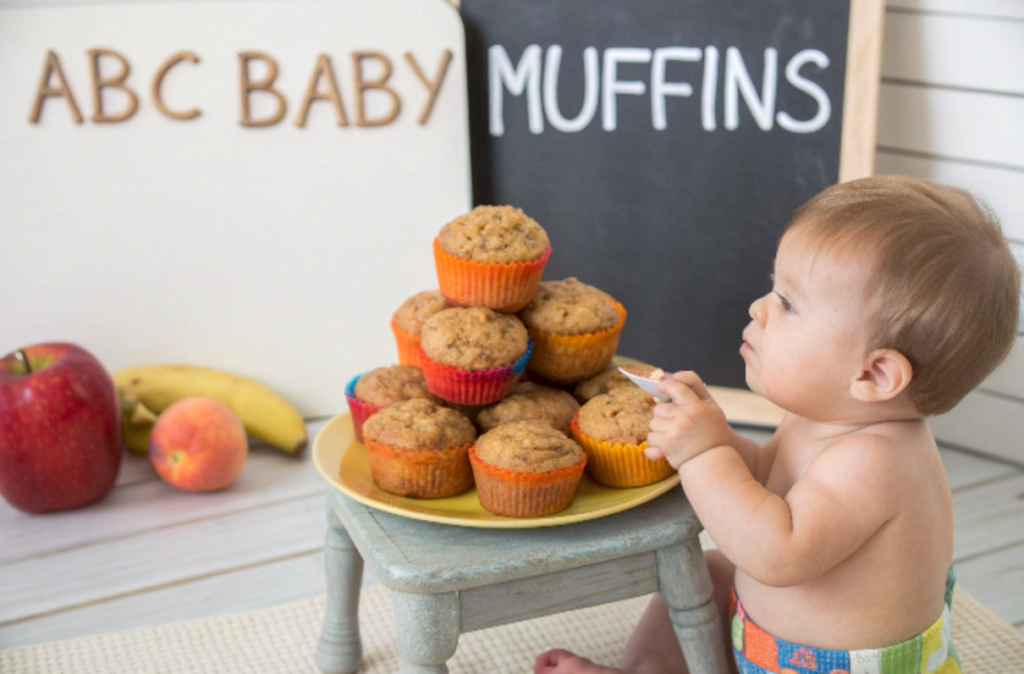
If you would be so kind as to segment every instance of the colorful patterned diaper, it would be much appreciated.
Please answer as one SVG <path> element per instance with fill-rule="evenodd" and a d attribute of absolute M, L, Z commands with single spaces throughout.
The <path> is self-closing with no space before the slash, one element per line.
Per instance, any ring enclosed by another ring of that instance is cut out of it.
<path fill-rule="evenodd" d="M 919 636 L 886 648 L 852 651 L 843 651 L 801 646 L 775 638 L 760 628 L 747 617 L 733 589 L 730 610 L 733 650 L 739 674 L 961 674 L 959 659 L 950 640 L 950 607 L 955 576 L 951 567 L 947 581 L 946 603 L 941 617 Z"/>

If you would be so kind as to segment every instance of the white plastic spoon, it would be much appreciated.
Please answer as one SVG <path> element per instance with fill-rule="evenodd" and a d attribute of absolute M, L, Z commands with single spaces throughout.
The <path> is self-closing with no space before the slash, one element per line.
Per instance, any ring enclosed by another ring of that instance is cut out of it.
<path fill-rule="evenodd" d="M 641 389 L 650 394 L 659 402 L 668 402 L 669 398 L 658 389 L 658 384 L 668 376 L 664 371 L 659 368 L 655 369 L 646 376 L 635 373 L 628 370 L 628 366 L 621 366 L 617 368 L 621 372 Z"/>

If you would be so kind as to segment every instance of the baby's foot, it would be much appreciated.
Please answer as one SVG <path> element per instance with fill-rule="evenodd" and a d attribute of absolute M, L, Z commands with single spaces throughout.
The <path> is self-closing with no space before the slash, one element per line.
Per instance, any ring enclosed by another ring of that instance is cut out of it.
<path fill-rule="evenodd" d="M 534 670 L 534 674 L 606 674 L 621 671 L 616 669 L 601 666 L 594 663 L 590 660 L 561 649 L 554 649 L 546 652 L 537 657 Z"/>

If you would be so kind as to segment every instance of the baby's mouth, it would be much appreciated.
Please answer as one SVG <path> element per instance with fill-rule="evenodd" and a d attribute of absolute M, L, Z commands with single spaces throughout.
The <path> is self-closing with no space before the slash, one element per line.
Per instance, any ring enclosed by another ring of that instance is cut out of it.
<path fill-rule="evenodd" d="M 751 352 L 755 351 L 748 336 L 747 335 L 745 330 L 742 336 L 743 342 L 740 348 L 741 352 L 746 349 L 750 350 Z"/>

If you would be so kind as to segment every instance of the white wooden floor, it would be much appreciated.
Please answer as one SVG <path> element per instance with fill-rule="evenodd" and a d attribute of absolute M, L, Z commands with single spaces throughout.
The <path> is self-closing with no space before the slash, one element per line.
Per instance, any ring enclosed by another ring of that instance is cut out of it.
<path fill-rule="evenodd" d="M 270 606 L 323 593 L 324 483 L 314 469 L 308 452 L 296 459 L 266 447 L 254 447 L 240 477 L 226 492 L 193 495 L 168 486 L 155 475 L 146 457 L 126 455 L 116 487 L 102 502 L 76 511 L 38 516 L 23 514 L 0 500 L 0 648 L 186 620 Z M 956 561 L 960 583 L 986 606 L 1024 632 L 1024 469 L 950 448 L 942 448 L 954 493 L 956 518 Z M 323 422 L 310 422 L 311 439 Z M 768 437 L 764 432 L 750 432 L 753 437 Z"/>

